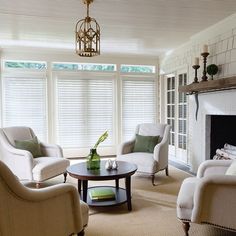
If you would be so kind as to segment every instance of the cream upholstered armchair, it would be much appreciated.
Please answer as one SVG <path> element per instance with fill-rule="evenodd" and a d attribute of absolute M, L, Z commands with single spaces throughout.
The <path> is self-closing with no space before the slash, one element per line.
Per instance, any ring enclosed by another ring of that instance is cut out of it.
<path fill-rule="evenodd" d="M 160 141 L 154 148 L 153 153 L 143 152 L 133 152 L 135 143 L 135 136 L 134 136 L 132 140 L 122 143 L 118 150 L 117 155 L 117 160 L 130 162 L 136 164 L 138 167 L 138 172 L 145 173 L 151 175 L 152 179 L 152 183 L 154 186 L 155 173 L 161 170 L 165 170 L 168 177 L 168 150 L 170 130 L 170 125 L 164 124 L 145 123 L 139 124 L 136 128 L 135 135 L 137 134 L 144 136 L 159 136 Z"/>
<path fill-rule="evenodd" d="M 66 174 L 66 169 L 70 164 L 69 160 L 63 158 L 62 149 L 57 145 L 53 145 L 42 143 L 40 141 L 40 148 L 42 156 L 34 158 L 31 152 L 15 148 L 15 140 L 30 140 L 36 137 L 32 129 L 28 127 L 8 127 L 0 129 L 0 158 L 11 170 L 20 180 L 24 180 L 35 181 L 38 188 L 41 182 L 61 174 L 64 174 L 65 182 L 67 173 Z"/>
<path fill-rule="evenodd" d="M 81 201 L 76 187 L 69 184 L 60 184 L 40 189 L 31 189 L 24 186 L 4 163 L 0 161 L 0 231 L 2 236 L 16 236 L 20 235 L 29 236 L 69 236 L 75 234 L 79 236 L 84 235 L 84 228 L 88 223 L 88 208 L 87 204 Z"/>
<path fill-rule="evenodd" d="M 233 161 L 227 160 L 207 160 L 200 165 L 196 177 L 190 177 L 184 180 L 179 192 L 177 202 L 177 217 L 182 221 L 185 233 L 186 236 L 189 236 L 188 232 L 190 227 L 190 223 L 208 224 L 236 232 L 236 222 L 235 218 L 236 206 L 236 176 L 230 175 L 224 175 Z"/>

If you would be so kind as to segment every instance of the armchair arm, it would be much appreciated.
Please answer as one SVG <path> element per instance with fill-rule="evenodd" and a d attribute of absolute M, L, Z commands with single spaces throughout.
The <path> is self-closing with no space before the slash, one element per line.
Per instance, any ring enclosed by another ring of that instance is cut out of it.
<path fill-rule="evenodd" d="M 153 156 L 155 160 L 159 163 L 159 168 L 161 169 L 165 168 L 168 164 L 168 149 L 169 141 L 170 127 L 168 124 L 165 129 L 165 131 L 162 139 L 161 142 L 156 145 L 154 149 L 154 156 Z"/>
<path fill-rule="evenodd" d="M 19 177 L 21 179 L 25 179 L 32 180 L 33 178 L 32 174 L 33 164 L 33 157 L 31 153 L 29 151 L 18 149 L 9 144 L 5 139 L 6 138 L 1 137 L 1 160 L 11 169 L 13 173 Z"/>
<path fill-rule="evenodd" d="M 45 156 L 58 157 L 63 157 L 63 153 L 62 149 L 59 145 L 53 144 L 49 144 L 40 142 L 41 150 Z"/>
<path fill-rule="evenodd" d="M 226 171 L 232 162 L 232 160 L 207 160 L 200 164 L 199 169 L 198 167 L 197 177 L 200 178 L 211 175 L 225 174 Z"/>
<path fill-rule="evenodd" d="M 207 222 L 213 224 L 230 228 L 236 228 L 236 223 L 234 217 L 236 209 L 235 199 L 236 193 L 236 176 L 224 175 L 209 175 L 201 179 L 199 183 L 196 187 L 194 194 L 194 208 L 193 208 L 191 221 L 197 223 L 202 223 Z"/>
<path fill-rule="evenodd" d="M 131 153 L 133 150 L 135 142 L 135 139 L 131 139 L 133 140 L 127 141 L 123 143 L 119 146 L 117 151 L 117 155 L 121 155 Z"/>

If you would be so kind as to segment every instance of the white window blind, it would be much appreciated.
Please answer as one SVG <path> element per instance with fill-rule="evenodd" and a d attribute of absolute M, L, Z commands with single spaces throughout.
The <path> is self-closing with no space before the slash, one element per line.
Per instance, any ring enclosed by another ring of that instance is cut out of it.
<path fill-rule="evenodd" d="M 80 74 L 73 76 L 69 75 L 61 75 L 57 76 L 57 113 L 58 117 L 57 132 L 57 140 L 60 145 L 67 148 L 86 147 L 92 147 L 103 132 L 108 130 L 109 135 L 108 139 L 101 144 L 101 146 L 109 146 L 114 144 L 113 131 L 113 116 L 115 108 L 114 107 L 114 81 L 112 76 L 95 76 L 87 78 Z"/>
<path fill-rule="evenodd" d="M 156 121 L 156 83 L 154 79 L 146 79 L 146 80 L 138 78 L 136 79 L 129 79 L 125 78 L 122 82 L 122 140 L 128 140 L 133 137 L 135 130 L 137 124 L 142 123 L 151 123 Z"/>
<path fill-rule="evenodd" d="M 12 126 L 27 126 L 32 128 L 39 139 L 46 142 L 47 136 L 47 129 L 46 106 L 46 80 L 45 76 L 33 75 L 21 76 L 3 76 L 3 127 Z"/>

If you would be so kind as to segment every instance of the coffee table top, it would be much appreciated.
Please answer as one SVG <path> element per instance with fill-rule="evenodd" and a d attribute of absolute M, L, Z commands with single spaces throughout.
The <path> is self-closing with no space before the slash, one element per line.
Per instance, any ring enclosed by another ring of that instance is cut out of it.
<path fill-rule="evenodd" d="M 100 169 L 98 170 L 88 170 L 87 167 L 86 162 L 82 162 L 77 164 L 72 165 L 67 168 L 67 173 L 68 171 L 69 175 L 75 178 L 82 180 L 110 180 L 122 178 L 133 175 L 136 171 L 138 167 L 134 164 L 127 162 L 121 161 L 117 161 L 118 166 L 117 170 L 106 170 L 105 166 L 106 160 L 102 160 L 100 165 Z"/>

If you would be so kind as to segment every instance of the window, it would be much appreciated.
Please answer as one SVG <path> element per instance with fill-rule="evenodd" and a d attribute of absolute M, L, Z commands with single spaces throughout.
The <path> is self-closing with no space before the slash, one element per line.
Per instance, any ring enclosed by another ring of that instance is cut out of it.
<path fill-rule="evenodd" d="M 5 61 L 4 64 L 4 68 L 13 69 L 32 69 L 39 70 L 46 69 L 46 62 L 40 62 L 24 61 Z"/>
<path fill-rule="evenodd" d="M 156 121 L 156 84 L 155 79 L 151 79 L 149 78 L 145 79 L 137 78 L 131 78 L 125 77 L 122 81 L 122 140 L 128 140 L 133 137 L 137 124 L 142 123 L 152 123 Z"/>
<path fill-rule="evenodd" d="M 117 64 L 105 63 L 89 63 L 67 62 L 53 61 L 48 64 L 44 61 L 16 60 L 12 60 L 2 60 L 2 74 L 1 76 L 2 82 L 0 102 L 1 100 L 1 108 L 0 121 L 3 126 L 28 126 L 32 128 L 41 141 L 47 141 L 60 144 L 68 157 L 83 156 L 88 153 L 88 149 L 94 145 L 102 133 L 107 130 L 109 134 L 108 138 L 101 145 L 101 155 L 108 155 L 115 154 L 117 141 L 132 138 L 137 124 L 147 122 L 156 122 L 157 116 L 157 93 L 156 70 L 155 66 L 149 65 L 129 65 L 123 64 L 118 68 Z"/>
<path fill-rule="evenodd" d="M 103 132 L 108 130 L 109 135 L 107 140 L 100 145 L 107 146 L 114 145 L 113 117 L 115 105 L 114 100 L 114 80 L 112 76 L 108 75 L 104 76 L 100 75 L 92 76 L 87 77 L 81 73 L 75 74 L 57 75 L 57 107 L 58 111 L 57 130 L 57 135 L 58 143 L 64 147 L 70 148 L 83 147 L 92 147 Z"/>
<path fill-rule="evenodd" d="M 47 140 L 47 131 L 46 98 L 46 80 L 45 75 L 36 75 L 32 74 L 30 75 L 26 73 L 21 76 L 18 72 L 17 75 L 4 75 L 3 78 L 3 126 L 28 126 L 32 128 L 40 140 Z"/>
<path fill-rule="evenodd" d="M 148 66 L 144 65 L 146 66 L 138 65 L 121 65 L 121 72 L 130 73 L 155 73 L 155 66 L 150 66 L 146 65 Z"/>
<path fill-rule="evenodd" d="M 54 62 L 52 66 L 53 70 L 76 70 L 93 71 L 105 71 L 109 72 L 116 71 L 116 65 L 112 64 L 101 64 L 83 63 L 62 63 L 56 62 L 55 64 Z"/>

